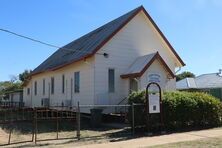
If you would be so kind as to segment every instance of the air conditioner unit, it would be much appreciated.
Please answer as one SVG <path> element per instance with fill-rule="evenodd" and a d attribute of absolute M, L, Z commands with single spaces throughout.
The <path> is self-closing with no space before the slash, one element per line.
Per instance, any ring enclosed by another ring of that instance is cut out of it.
<path fill-rule="evenodd" d="M 45 107 L 49 107 L 50 105 L 50 103 L 49 98 L 42 98 L 41 103 L 42 106 Z"/>

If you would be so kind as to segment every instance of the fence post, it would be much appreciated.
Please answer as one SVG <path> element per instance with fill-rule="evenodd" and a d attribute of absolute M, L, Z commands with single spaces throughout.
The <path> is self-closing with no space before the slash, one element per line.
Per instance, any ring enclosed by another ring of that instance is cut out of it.
<path fill-rule="evenodd" d="M 59 120 L 58 122 L 59 118 L 58 116 L 59 114 L 57 109 L 56 114 L 57 112 L 56 121 L 56 133 L 57 131 L 56 136 L 57 141 L 59 137 L 58 133 L 59 127 Z"/>
<path fill-rule="evenodd" d="M 34 112 L 35 116 L 34 114 L 35 121 L 34 119 L 35 125 L 35 145 L 37 142 L 37 110 L 38 109 L 34 108 Z"/>
<path fill-rule="evenodd" d="M 33 123 L 32 128 L 32 142 L 34 142 L 35 130 L 35 111 L 33 107 L 31 110 L 33 116 L 32 117 L 32 123 L 33 121 L 32 125 Z M 27 117 L 29 120 L 30 116 L 29 118 L 29 113 L 27 110 L 28 114 L 27 113 L 28 117 Z"/>
<path fill-rule="evenodd" d="M 12 108 L 10 108 L 10 129 L 8 141 L 8 146 L 11 142 L 11 138 L 12 128 L 12 119 L 13 121 L 12 112 Z"/>
<path fill-rule="evenodd" d="M 77 139 L 80 140 L 80 110 L 79 103 L 78 101 L 77 108 Z"/>
<path fill-rule="evenodd" d="M 133 102 L 131 108 L 132 106 L 132 133 L 134 136 L 135 132 L 135 122 L 134 109 L 134 104 Z"/>

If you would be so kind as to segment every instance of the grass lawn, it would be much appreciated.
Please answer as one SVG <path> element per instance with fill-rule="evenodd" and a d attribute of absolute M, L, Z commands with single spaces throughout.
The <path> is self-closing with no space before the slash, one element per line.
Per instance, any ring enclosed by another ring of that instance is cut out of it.
<path fill-rule="evenodd" d="M 192 141 L 183 142 L 168 144 L 158 146 L 150 147 L 148 148 L 192 148 L 190 147 L 195 148 L 222 148 L 222 137 L 216 137 L 212 138 L 205 138 L 200 140 Z"/>
<path fill-rule="evenodd" d="M 12 145 L 9 147 L 35 147 L 33 146 L 42 147 L 63 147 L 67 145 L 77 146 L 89 144 L 104 143 L 112 141 L 116 141 L 128 139 L 132 137 L 131 135 L 131 131 L 128 127 L 124 128 L 120 128 L 104 127 L 94 129 L 90 128 L 85 128 L 81 129 L 81 140 L 79 141 L 77 140 L 76 135 L 76 130 L 72 129 L 73 130 L 67 130 L 68 126 L 71 129 L 69 125 L 62 125 L 66 128 L 62 128 L 60 124 L 60 127 L 59 138 L 69 138 L 71 139 L 61 140 L 57 140 L 41 141 L 37 142 L 37 146 L 32 142 L 25 143 L 21 144 Z M 31 131 L 31 124 L 20 124 L 22 125 L 18 127 L 14 127 L 11 138 L 11 143 L 15 143 L 23 141 L 31 140 L 32 136 Z M 40 140 L 56 138 L 56 133 L 53 129 L 55 128 L 55 125 L 47 123 L 43 124 L 42 122 L 41 127 L 39 123 L 38 126 L 42 130 L 38 131 L 37 139 Z M 0 127 L 0 145 L 7 144 L 8 140 L 9 131 L 7 127 L 3 128 Z"/>

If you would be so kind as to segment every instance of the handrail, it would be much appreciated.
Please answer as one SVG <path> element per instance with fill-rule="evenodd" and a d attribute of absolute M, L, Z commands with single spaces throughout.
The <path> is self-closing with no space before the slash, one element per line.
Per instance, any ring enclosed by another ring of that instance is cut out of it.
<path fill-rule="evenodd" d="M 127 97 L 126 97 L 120 101 L 117 105 L 119 105 L 127 99 Z"/>

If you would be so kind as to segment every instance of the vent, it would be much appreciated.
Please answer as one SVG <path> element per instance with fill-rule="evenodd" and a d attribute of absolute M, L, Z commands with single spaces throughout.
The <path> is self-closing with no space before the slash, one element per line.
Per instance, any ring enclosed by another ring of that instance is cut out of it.
<path fill-rule="evenodd" d="M 71 100 L 65 100 L 64 102 L 64 106 L 67 107 L 71 107 Z M 63 102 L 62 101 L 62 103 L 63 103 Z"/>

